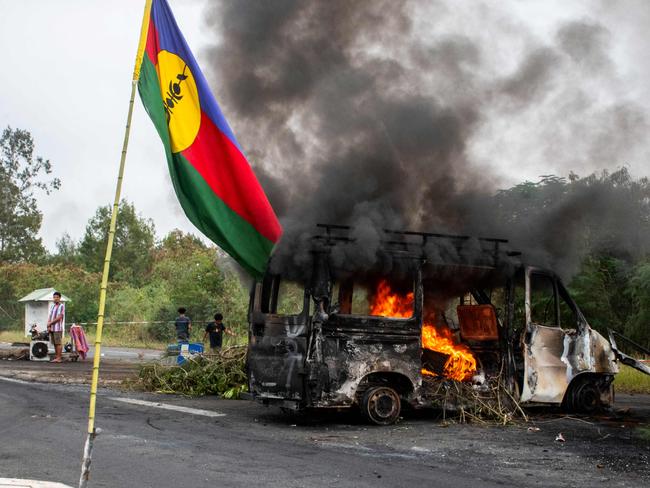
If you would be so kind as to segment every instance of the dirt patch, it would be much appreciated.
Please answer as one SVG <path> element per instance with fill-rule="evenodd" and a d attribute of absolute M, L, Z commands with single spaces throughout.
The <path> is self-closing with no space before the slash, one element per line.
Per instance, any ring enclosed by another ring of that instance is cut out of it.
<path fill-rule="evenodd" d="M 29 346 L 25 347 L 16 347 L 9 349 L 0 349 L 0 360 L 6 360 L 10 361 L 19 360 L 23 360 L 29 358 Z"/>
<path fill-rule="evenodd" d="M 40 362 L 0 360 L 0 376 L 29 381 L 48 383 L 73 384 L 89 384 L 92 376 L 92 361 L 65 362 L 61 363 Z M 125 380 L 136 379 L 139 368 L 139 364 L 120 361 L 103 360 L 100 369 L 99 383 L 103 386 L 113 386 L 121 384 Z"/>

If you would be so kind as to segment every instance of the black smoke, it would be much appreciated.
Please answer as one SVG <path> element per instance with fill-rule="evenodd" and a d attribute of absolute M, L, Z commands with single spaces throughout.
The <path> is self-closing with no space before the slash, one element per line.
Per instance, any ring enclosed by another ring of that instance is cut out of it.
<path fill-rule="evenodd" d="M 521 159 L 519 167 L 548 165 L 590 173 L 595 170 L 623 165 L 625 156 L 638 156 L 633 147 L 649 127 L 644 112 L 623 97 L 603 103 L 593 87 L 617 81 L 609 50 L 610 32 L 597 22 L 581 19 L 557 26 L 555 38 L 546 43 L 536 41 L 519 25 L 522 46 L 500 70 L 482 39 L 459 27 L 454 33 L 442 28 L 453 16 L 453 2 L 373 1 L 244 0 L 219 2 L 207 7 L 207 22 L 219 38 L 207 52 L 216 93 L 283 226 L 285 234 L 276 252 L 276 265 L 304 267 L 309 261 L 310 238 L 319 222 L 352 225 L 357 244 L 341 251 L 340 262 L 353 260 L 360 268 L 376 264 L 384 229 L 405 229 L 493 236 L 511 239 L 533 262 L 573 272 L 585 253 L 598 246 L 616 246 L 639 221 L 628 215 L 634 205 L 624 186 L 594 177 L 568 188 L 544 184 L 542 202 L 526 201 L 525 193 L 498 193 L 502 181 L 521 181 L 516 174 L 503 175 L 499 170 L 501 153 L 529 138 L 539 143 Z M 649 241 L 645 234 L 623 248 L 646 246 Z M 484 28 L 493 28 L 495 20 L 488 14 Z M 594 224 L 608 226 L 594 233 Z"/>

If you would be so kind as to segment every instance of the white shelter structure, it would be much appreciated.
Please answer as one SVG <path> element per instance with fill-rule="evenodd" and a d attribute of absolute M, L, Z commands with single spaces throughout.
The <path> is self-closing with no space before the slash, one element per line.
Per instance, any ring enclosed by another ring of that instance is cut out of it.
<path fill-rule="evenodd" d="M 50 307 L 53 303 L 53 294 L 56 290 L 53 288 L 44 288 L 35 290 L 19 300 L 19 302 L 25 302 L 25 336 L 30 336 L 30 329 L 33 324 L 37 325 L 39 332 L 44 332 L 47 328 L 47 323 Z M 70 302 L 69 298 L 61 294 L 61 302 Z"/>

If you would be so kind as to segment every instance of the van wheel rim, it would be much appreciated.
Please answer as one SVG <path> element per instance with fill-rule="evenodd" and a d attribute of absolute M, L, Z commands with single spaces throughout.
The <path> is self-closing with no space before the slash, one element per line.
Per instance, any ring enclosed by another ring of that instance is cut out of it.
<path fill-rule="evenodd" d="M 396 419 L 399 414 L 400 408 L 400 402 L 399 397 L 394 390 L 387 388 L 378 388 L 370 393 L 367 403 L 367 411 L 371 420 L 380 424 L 391 423 Z"/>
<path fill-rule="evenodd" d="M 587 412 L 591 412 L 597 409 L 599 405 L 599 395 L 597 389 L 592 385 L 586 385 L 580 390 L 579 400 L 579 404 L 581 409 Z"/>

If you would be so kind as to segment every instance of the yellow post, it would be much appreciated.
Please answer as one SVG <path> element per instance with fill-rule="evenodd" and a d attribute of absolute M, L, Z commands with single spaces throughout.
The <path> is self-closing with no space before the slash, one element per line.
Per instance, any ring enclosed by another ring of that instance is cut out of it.
<path fill-rule="evenodd" d="M 132 82 L 131 92 L 126 125 L 120 162 L 106 250 L 104 262 L 100 292 L 92 377 L 90 395 L 87 438 L 85 443 L 79 487 L 86 488 L 89 477 L 93 443 L 96 435 L 95 422 L 96 399 L 101 355 L 101 346 L 106 296 L 115 231 L 123 177 L 130 132 L 135 95 L 145 48 L 150 16 L 152 0 L 145 0 L 145 6 L 135 65 Z"/>

